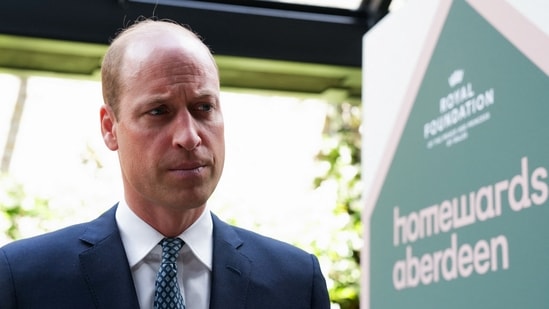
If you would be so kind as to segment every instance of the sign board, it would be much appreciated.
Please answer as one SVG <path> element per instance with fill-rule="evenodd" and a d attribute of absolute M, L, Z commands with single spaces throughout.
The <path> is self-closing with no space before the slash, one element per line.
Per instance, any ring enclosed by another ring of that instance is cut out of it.
<path fill-rule="evenodd" d="M 408 94 L 398 106 L 400 113 L 365 198 L 365 249 L 363 255 L 364 275 L 361 308 L 543 308 L 549 306 L 549 240 L 549 74 L 549 36 L 506 1 L 440 1 L 434 20 L 440 20 L 438 28 L 430 29 L 433 39 L 430 46 L 427 39 L 416 67 Z"/>

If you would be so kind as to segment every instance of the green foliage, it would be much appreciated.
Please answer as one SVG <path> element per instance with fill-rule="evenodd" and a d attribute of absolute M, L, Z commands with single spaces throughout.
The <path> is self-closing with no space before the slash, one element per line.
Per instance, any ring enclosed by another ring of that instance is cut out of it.
<path fill-rule="evenodd" d="M 316 159 L 325 166 L 324 172 L 315 179 L 314 183 L 317 188 L 330 182 L 337 187 L 337 200 L 334 210 L 334 220 L 338 220 L 339 228 L 333 236 L 329 247 L 323 248 L 317 248 L 321 257 L 329 259 L 331 267 L 328 277 L 334 282 L 329 291 L 332 302 L 338 304 L 343 309 L 352 309 L 359 308 L 360 280 L 360 249 L 362 245 L 361 200 L 362 191 L 360 162 L 361 158 L 361 137 L 360 133 L 361 117 L 361 109 L 359 104 L 345 103 L 331 105 L 331 109 L 327 116 L 324 132 L 324 145 Z"/>
<path fill-rule="evenodd" d="M 49 216 L 48 200 L 36 197 L 31 197 L 26 194 L 22 185 L 17 183 L 12 179 L 5 175 L 0 175 L 0 229 L 6 238 L 13 240 L 21 237 L 21 222 L 30 218 L 32 224 L 37 225 L 33 227 L 40 230 L 39 223 Z"/>

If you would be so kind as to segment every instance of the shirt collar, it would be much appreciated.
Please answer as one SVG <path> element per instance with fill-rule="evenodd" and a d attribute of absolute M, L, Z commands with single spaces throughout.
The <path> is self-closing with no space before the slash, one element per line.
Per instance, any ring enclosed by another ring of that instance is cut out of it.
<path fill-rule="evenodd" d="M 130 268 L 132 268 L 147 256 L 164 237 L 164 236 L 136 215 L 129 207 L 123 198 L 119 203 L 116 212 L 116 219 L 120 232 L 121 237 L 127 256 Z M 186 230 L 179 236 L 197 259 L 211 271 L 212 267 L 213 236 L 213 224 L 210 211 L 206 208 L 199 218 Z"/>

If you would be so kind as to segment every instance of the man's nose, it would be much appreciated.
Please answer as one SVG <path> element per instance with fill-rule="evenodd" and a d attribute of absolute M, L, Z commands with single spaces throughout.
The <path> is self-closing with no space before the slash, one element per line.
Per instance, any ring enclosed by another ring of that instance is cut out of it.
<path fill-rule="evenodd" d="M 185 112 L 178 116 L 176 120 L 173 133 L 173 147 L 183 148 L 189 151 L 193 150 L 199 146 L 201 142 L 197 123 L 190 113 Z"/>

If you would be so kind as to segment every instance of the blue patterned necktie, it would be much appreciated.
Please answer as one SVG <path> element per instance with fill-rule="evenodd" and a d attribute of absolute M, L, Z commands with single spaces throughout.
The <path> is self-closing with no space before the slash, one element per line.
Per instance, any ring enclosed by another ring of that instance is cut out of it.
<path fill-rule="evenodd" d="M 177 268 L 176 261 L 180 250 L 184 243 L 180 238 L 164 238 L 160 243 L 162 247 L 162 260 L 155 284 L 154 308 L 157 309 L 165 308 L 176 309 L 185 309 L 185 303 L 177 281 Z"/>

